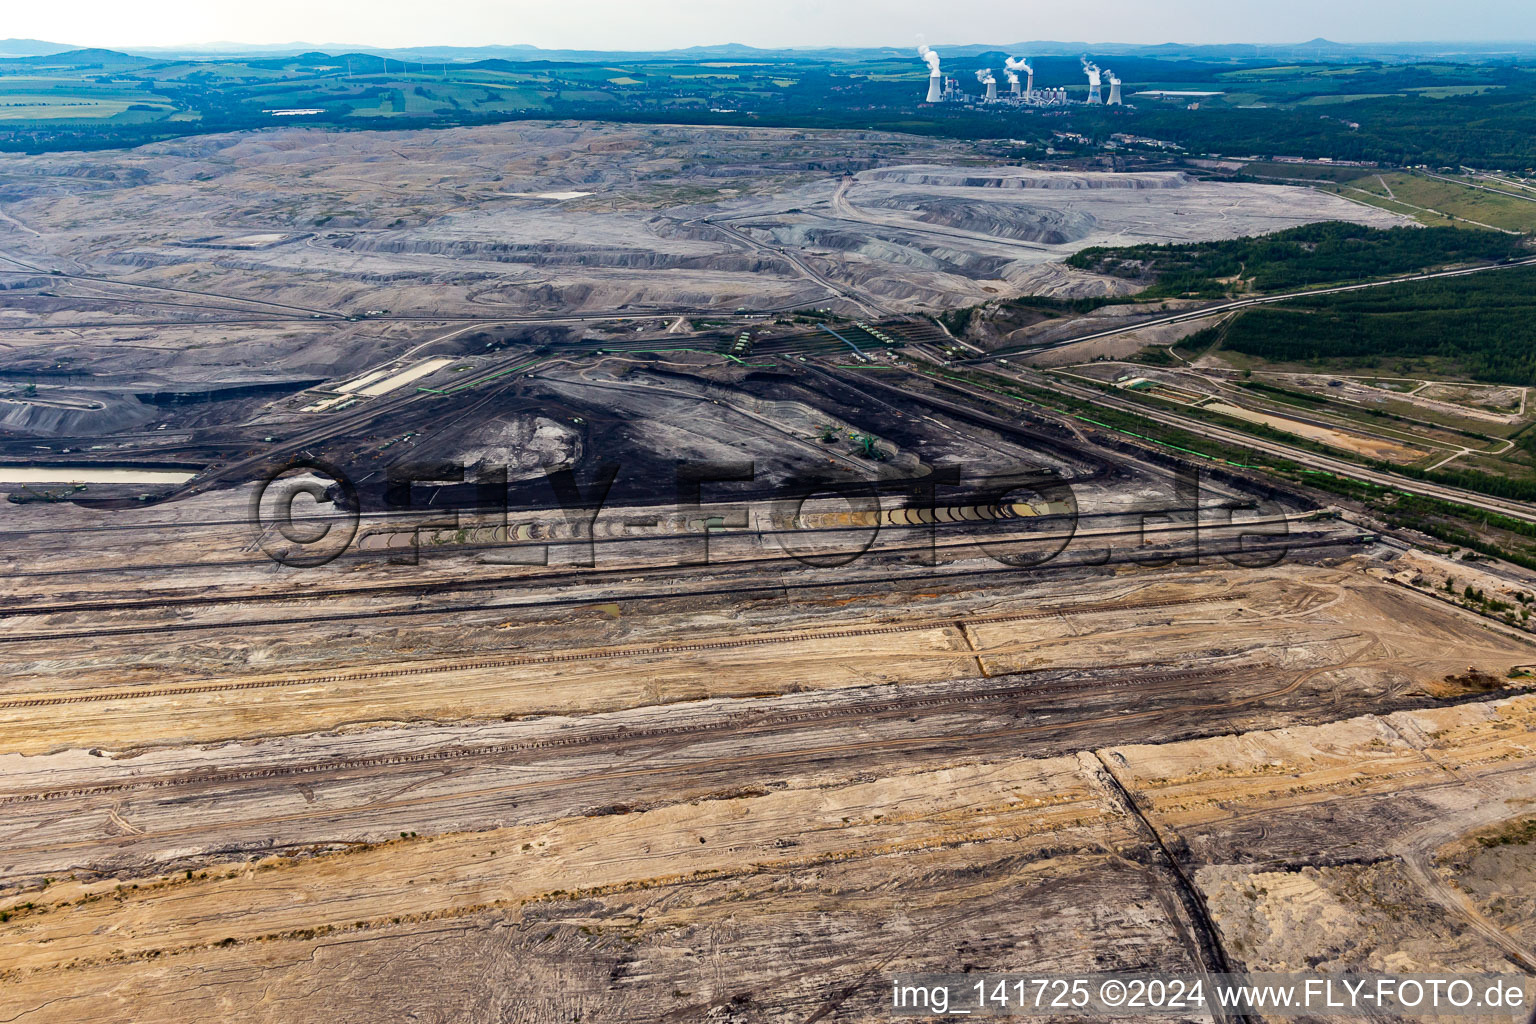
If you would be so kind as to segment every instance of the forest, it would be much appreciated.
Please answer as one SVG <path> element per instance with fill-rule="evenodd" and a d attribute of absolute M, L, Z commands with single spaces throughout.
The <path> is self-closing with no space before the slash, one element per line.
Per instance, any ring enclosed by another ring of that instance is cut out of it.
<path fill-rule="evenodd" d="M 1403 283 L 1361 291 L 1296 299 L 1243 313 L 1226 326 L 1222 349 L 1281 363 L 1300 363 L 1338 370 L 1376 368 L 1431 370 L 1487 383 L 1536 386 L 1536 268 L 1521 267 L 1463 277 Z"/>
<path fill-rule="evenodd" d="M 1507 259 L 1523 253 L 1523 240 L 1513 235 L 1451 228 L 1413 228 L 1377 229 L 1344 222 L 1322 222 L 1264 235 L 1203 243 L 1089 248 L 1074 254 L 1065 262 L 1078 269 L 1152 282 L 1139 298 L 1193 297 L 1218 298 L 1242 290 L 1273 292 L 1392 276 L 1449 264 Z"/>

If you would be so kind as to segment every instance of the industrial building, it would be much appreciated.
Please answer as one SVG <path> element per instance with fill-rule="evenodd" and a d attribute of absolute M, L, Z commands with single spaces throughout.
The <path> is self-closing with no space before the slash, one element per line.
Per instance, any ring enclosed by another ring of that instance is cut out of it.
<path fill-rule="evenodd" d="M 975 71 L 976 79 L 982 90 L 980 96 L 964 93 L 958 79 L 944 76 L 938 52 L 925 45 L 919 47 L 918 52 L 928 67 L 929 81 L 925 102 L 929 104 L 974 104 L 1037 108 L 1066 106 L 1074 103 L 1065 87 L 1035 88 L 1035 68 L 1028 58 L 1006 57 L 1004 69 L 1008 90 L 1000 94 L 997 79 L 992 69 L 982 68 Z M 1082 66 L 1088 81 L 1088 92 L 1084 104 L 1124 106 L 1120 78 L 1111 71 L 1103 70 L 1084 56 Z M 1110 90 L 1107 102 L 1103 96 L 1102 85 L 1107 78 Z"/>

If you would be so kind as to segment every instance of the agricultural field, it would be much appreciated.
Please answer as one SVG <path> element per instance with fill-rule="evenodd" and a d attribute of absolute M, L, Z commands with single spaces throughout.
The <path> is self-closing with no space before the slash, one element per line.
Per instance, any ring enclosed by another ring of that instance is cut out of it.
<path fill-rule="evenodd" d="M 1347 183 L 1376 174 L 1375 168 L 1344 165 L 1263 161 L 1253 161 L 1244 166 L 1243 173 L 1257 178 L 1287 181 L 1295 181 Z"/>
<path fill-rule="evenodd" d="M 159 104 L 144 104 L 137 98 L 107 98 L 97 94 L 82 93 L 18 93 L 7 93 L 4 100 L 0 102 L 0 120 L 23 121 L 88 118 L 101 119 L 118 117 L 130 111 L 154 115 L 169 113 L 170 107 Z"/>
<path fill-rule="evenodd" d="M 23 74 L 0 74 L 0 119 L 10 128 L 22 127 L 30 123 L 66 120 L 71 122 L 92 121 L 116 123 L 155 120 L 175 113 L 175 104 L 150 92 L 143 83 L 111 80 L 102 76 L 92 77 L 60 69 L 54 72 L 39 67 Z"/>
<path fill-rule="evenodd" d="M 1112 134 L 1128 133 L 1176 144 L 1189 154 L 1277 154 L 1377 161 L 1385 165 L 1477 166 L 1519 171 L 1536 166 L 1536 147 L 1527 133 L 1497 126 L 1522 123 L 1536 106 L 1536 74 L 1520 66 L 1489 63 L 1402 64 L 1312 62 L 1278 67 L 1256 60 L 1200 60 L 1123 55 L 1113 65 L 1127 83 L 1129 103 L 1119 108 L 1073 106 L 1054 112 L 977 104 L 923 105 L 924 69 L 910 52 L 889 50 L 767 51 L 758 59 L 714 60 L 662 54 L 563 54 L 544 60 L 535 50 L 525 59 L 396 59 L 365 53 L 309 53 L 291 56 L 171 58 L 88 50 L 50 56 L 0 59 L 0 102 L 33 102 L 37 92 L 69 97 L 102 89 L 101 105 L 17 107 L 37 115 L 0 117 L 0 149 L 31 151 L 130 145 L 183 134 L 262 127 L 289 120 L 320 125 L 437 127 L 526 118 L 574 118 L 907 131 L 953 138 L 1010 140 L 1019 156 L 1045 157 L 1060 147 L 1060 131 L 1088 141 L 1066 147 L 1067 158 L 1109 152 Z M 1074 101 L 1086 96 L 1077 56 L 1041 56 L 1034 61 L 1040 86 L 1063 86 Z M 985 51 L 956 60 L 963 89 L 975 89 L 972 70 L 1000 65 L 1005 54 Z M 1308 177 L 1295 164 L 1259 168 L 1253 173 Z M 1176 94 L 1185 91 L 1207 94 L 1194 111 Z"/>
<path fill-rule="evenodd" d="M 1536 230 L 1536 192 L 1469 175 L 1447 176 L 1424 171 L 1398 171 L 1362 174 L 1335 189 L 1340 195 L 1411 216 L 1425 224 L 1492 229 L 1507 232 L 1530 233 Z"/>

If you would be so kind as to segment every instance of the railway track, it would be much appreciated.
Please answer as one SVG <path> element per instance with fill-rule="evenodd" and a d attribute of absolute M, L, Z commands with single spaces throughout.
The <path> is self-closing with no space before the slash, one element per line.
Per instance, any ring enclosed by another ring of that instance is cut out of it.
<path fill-rule="evenodd" d="M 1211 670 L 1188 670 L 1144 676 L 1128 675 L 1111 680 L 1087 680 L 1025 685 L 959 694 L 932 694 L 843 706 L 764 714 L 734 713 L 712 721 L 679 726 L 613 730 L 580 736 L 314 762 L 298 765 L 209 772 L 0 796 L 0 806 L 105 795 L 125 792 L 245 782 L 258 780 L 430 765 L 654 739 L 669 739 L 723 731 L 766 731 L 803 724 L 844 719 L 859 719 L 950 707 L 958 708 L 1024 697 L 1059 697 L 1073 693 L 1134 688 L 1153 693 L 1218 682 L 1252 669 L 1248 666 Z M 1060 674 L 1063 669 L 1049 669 L 1050 674 Z"/>
<path fill-rule="evenodd" d="M 168 594 L 138 600 L 113 598 L 50 604 L 11 604 L 0 606 L 0 619 L 29 616 L 205 607 L 226 604 L 260 604 L 391 595 L 413 596 L 573 583 L 572 571 L 506 573 L 475 579 L 440 579 L 287 590 Z M 983 546 L 1066 540 L 1079 536 L 1078 528 L 1082 519 L 1124 517 L 1124 512 L 1086 514 L 1073 519 L 1059 513 L 1025 518 L 1001 510 L 993 521 L 937 518 L 933 521 L 779 530 L 760 528 L 716 539 L 806 538 L 845 534 L 878 538 L 878 533 L 931 532 L 934 539 L 913 544 L 879 547 L 872 541 L 861 557 L 921 554 L 936 551 L 963 551 Z M 454 545 L 453 553 L 614 544 L 699 544 L 704 533 L 672 533 L 655 535 L 582 538 L 553 537 L 537 541 Z M 1070 532 L 1055 534 L 965 534 L 955 540 L 937 540 L 937 528 L 946 526 L 975 527 L 1046 524 L 1067 521 Z M 697 572 L 699 566 L 658 563 L 580 569 L 581 582 L 651 573 Z M 796 556 L 786 553 L 737 558 L 712 558 L 706 569 L 724 571 L 782 566 L 793 569 L 805 565 Z M 188 563 L 182 568 L 211 569 L 251 565 L 267 567 L 273 562 L 266 557 L 241 561 Z M 1113 538 L 1144 536 L 1145 528 L 1085 531 L 1082 536 Z M 1199 512 L 1194 508 L 1159 509 L 1157 515 Z M 394 549 L 380 548 L 369 552 L 374 558 L 395 553 Z M 1253 520 L 1253 526 L 1276 524 L 1281 519 Z M 1166 527 L 1163 532 L 1178 533 L 1181 527 Z M 940 507 L 937 512 L 948 514 L 953 510 Z M 431 553 L 444 553 L 422 544 Z M 130 571 L 98 568 L 92 571 Z M 12 578 L 32 575 L 18 572 Z"/>
<path fill-rule="evenodd" d="M 317 615 L 279 617 L 221 622 L 175 622 L 123 627 L 0 635 L 0 645 L 152 635 L 183 632 L 248 629 L 277 626 L 299 626 L 367 619 L 420 617 L 485 612 L 511 612 L 608 604 L 619 601 L 636 602 L 707 598 L 739 598 L 748 595 L 780 595 L 835 586 L 860 587 L 952 579 L 972 580 L 1056 568 L 1080 567 L 1077 561 L 1065 561 L 1058 565 L 1009 566 L 938 573 L 908 573 L 850 579 L 703 588 L 546 599 L 511 603 L 481 603 L 365 609 Z M 1278 543 L 1235 548 L 1229 553 L 1212 547 L 1202 548 L 1202 558 L 1241 551 L 1247 557 L 1266 552 L 1279 552 L 1282 558 L 1291 551 L 1344 546 L 1372 535 L 1362 533 L 1352 536 L 1329 536 L 1306 539 L 1290 536 L 1277 538 Z M 1097 559 L 1092 565 L 1141 564 L 1147 555 L 1129 551 L 1122 556 Z M 880 556 L 932 550 L 931 544 L 909 549 L 881 549 Z M 203 605 L 229 603 L 223 599 L 206 597 L 192 599 Z M 309 595 L 267 599 L 277 601 L 301 599 Z M 644 570 L 631 567 L 630 575 Z"/>
<path fill-rule="evenodd" d="M 534 540 L 454 543 L 448 552 L 440 548 L 428 548 L 428 553 L 451 553 L 455 554 L 528 550 L 566 545 L 619 546 L 672 542 L 697 543 L 704 534 L 697 532 L 637 535 L 633 534 L 551 537 Z M 265 555 L 253 558 L 115 565 L 95 565 L 36 571 L 6 569 L 6 579 L 33 579 L 147 572 L 173 572 L 254 567 L 271 568 L 274 560 Z M 1067 518 L 1057 514 L 1025 518 L 1006 512 L 1001 505 L 996 519 L 988 521 L 942 519 L 914 524 L 881 522 L 879 532 L 957 527 L 1028 522 L 1031 526 Z M 760 538 L 794 537 L 800 539 L 829 535 L 868 535 L 873 529 L 870 525 L 824 526 L 778 529 L 762 526 L 736 531 L 733 536 Z M 111 530 L 163 530 L 231 526 L 249 529 L 249 520 L 213 522 L 130 524 L 121 527 L 101 526 L 50 531 L 50 536 Z M 363 530 L 390 529 L 390 517 L 415 517 L 419 526 L 423 512 L 419 509 L 404 513 L 369 513 Z M 339 555 L 337 562 L 377 562 L 389 549 L 354 550 Z M 1078 524 L 1126 516 L 1126 511 L 1079 511 L 1073 520 Z M 350 522 L 349 516 L 319 515 L 295 518 L 293 525 L 302 526 Z M 1190 514 L 1229 506 L 1164 506 L 1156 509 L 1158 515 Z M 452 510 L 461 516 L 507 513 L 503 508 L 466 507 Z M 0 609 L 0 615 L 38 612 L 44 606 L 21 606 Z M 0 531 L 0 540 L 33 536 L 37 531 Z M 925 507 L 898 505 L 882 511 L 931 511 Z M 406 589 L 423 584 L 387 584 L 379 589 Z M 521 583 L 541 577 L 521 576 L 500 578 Z M 121 608 L 121 602 L 95 602 L 107 608 Z M 954 506 L 936 506 L 931 512 L 948 512 Z M 408 519 L 398 532 L 404 533 L 411 524 Z M 81 610 L 82 605 L 70 605 L 67 610 Z"/>
<path fill-rule="evenodd" d="M 871 393 L 878 391 L 902 402 L 918 402 L 967 424 L 993 431 L 1033 449 L 1043 449 L 1065 465 L 1087 471 L 1073 480 L 1096 479 L 1114 473 L 1118 466 L 1099 451 L 1080 446 L 1067 437 L 1015 420 L 992 415 L 982 410 L 953 403 L 918 389 L 893 386 L 866 374 L 849 372 L 818 365 L 813 371 L 873 400 L 880 401 Z"/>
<path fill-rule="evenodd" d="M 731 650 L 827 639 L 842 639 L 910 633 L 954 626 L 956 619 L 949 617 L 913 623 L 796 632 L 759 637 L 647 647 L 617 648 L 530 655 L 394 669 L 187 686 L 29 698 L 0 701 L 1 710 L 232 691 L 347 683 L 380 679 L 438 675 L 444 673 L 551 664 L 562 664 L 630 657 L 662 657 L 674 654 Z M 1129 603 L 1108 602 L 1011 615 L 987 616 L 962 620 L 968 626 L 1047 619 L 1065 615 L 1144 610 L 1228 600 L 1204 597 Z"/>

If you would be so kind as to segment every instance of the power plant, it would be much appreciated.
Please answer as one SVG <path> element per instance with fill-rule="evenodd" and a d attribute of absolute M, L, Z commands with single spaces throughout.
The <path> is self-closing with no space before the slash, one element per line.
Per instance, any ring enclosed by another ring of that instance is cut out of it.
<path fill-rule="evenodd" d="M 1088 94 L 1086 102 L 1091 105 L 1096 104 L 1102 104 L 1101 83 L 1101 72 L 1097 65 L 1089 61 L 1084 57 L 1082 61 L 1083 70 L 1088 79 Z"/>
<path fill-rule="evenodd" d="M 938 52 L 925 45 L 918 47 L 918 54 L 926 63 L 929 73 L 929 84 L 925 102 L 931 104 L 977 104 L 1037 108 L 1066 106 L 1073 103 L 1065 87 L 1035 88 L 1035 70 L 1028 58 L 1006 57 L 1004 71 L 1009 87 L 1006 94 L 1000 95 L 997 80 L 991 68 L 982 68 L 975 72 L 977 81 L 983 88 L 982 96 L 968 95 L 962 91 L 960 81 L 943 75 Z M 1102 90 L 1103 81 L 1108 78 L 1110 89 L 1107 105 L 1116 106 L 1124 105 L 1121 90 L 1121 80 L 1111 71 L 1103 71 L 1084 56 L 1081 63 L 1088 82 L 1087 104 L 1105 105 Z"/>

